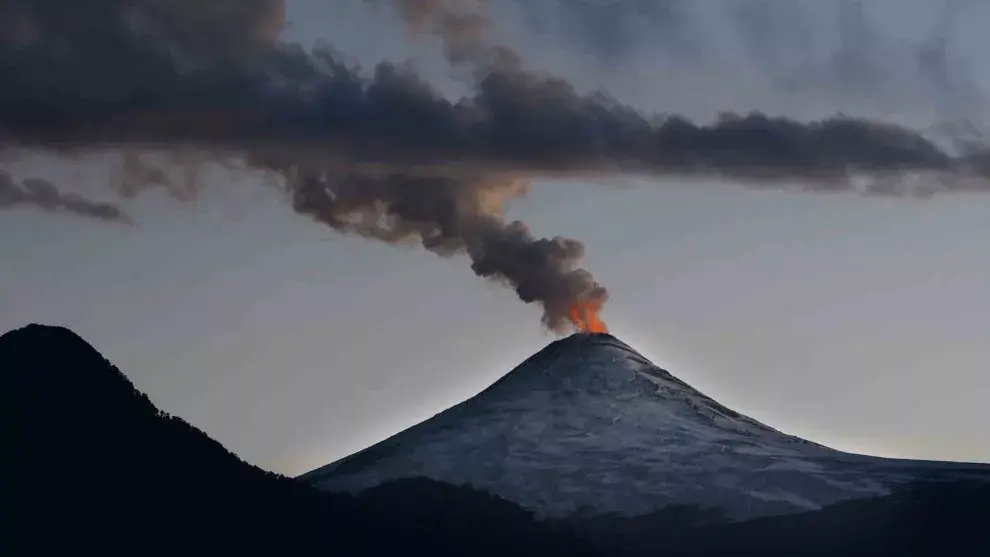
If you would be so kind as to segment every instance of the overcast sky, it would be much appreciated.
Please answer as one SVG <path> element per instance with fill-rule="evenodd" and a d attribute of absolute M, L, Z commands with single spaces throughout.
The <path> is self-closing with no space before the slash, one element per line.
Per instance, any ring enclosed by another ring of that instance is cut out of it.
<path fill-rule="evenodd" d="M 69 218 L 42 218 L 30 209 L 0 212 L 0 330 L 35 322 L 67 325 L 92 342 L 162 408 L 193 423 L 251 462 L 287 474 L 301 473 L 360 449 L 473 395 L 554 338 L 540 330 L 539 309 L 519 303 L 512 292 L 474 276 L 464 261 L 341 235 L 295 215 L 273 191 L 216 170 L 203 199 L 187 208 L 155 191 L 127 205 L 141 225 L 128 229 Z M 924 201 L 760 192 L 723 184 L 686 184 L 613 180 L 611 184 L 542 182 L 510 211 L 539 234 L 574 236 L 587 244 L 586 266 L 612 291 L 604 316 L 617 336 L 702 392 L 770 426 L 843 450 L 898 457 L 990 462 L 985 403 L 989 398 L 990 260 L 985 257 L 990 228 L 985 197 L 945 197 Z M 639 108 L 711 117 L 720 109 L 751 110 L 808 117 L 843 111 L 923 125 L 966 116 L 977 123 L 989 77 L 980 31 L 990 24 L 990 8 L 966 1 L 949 43 L 950 77 L 938 82 L 921 64 L 919 45 L 932 44 L 938 1 L 868 0 L 863 32 L 845 30 L 847 59 L 841 58 L 843 28 L 836 23 L 841 2 L 743 2 L 669 3 L 670 9 L 641 14 L 635 0 L 623 0 L 607 12 L 559 8 L 568 2 L 495 0 L 499 39 L 518 48 L 533 65 L 567 76 L 585 88 L 604 87 Z M 289 0 L 287 39 L 310 44 L 322 38 L 361 62 L 413 59 L 445 90 L 457 91 L 432 41 L 409 42 L 389 10 L 353 0 Z M 17 176 L 42 176 L 96 195 L 109 170 L 98 162 L 28 158 L 2 164 Z M 859 72 L 845 60 L 874 60 Z"/>

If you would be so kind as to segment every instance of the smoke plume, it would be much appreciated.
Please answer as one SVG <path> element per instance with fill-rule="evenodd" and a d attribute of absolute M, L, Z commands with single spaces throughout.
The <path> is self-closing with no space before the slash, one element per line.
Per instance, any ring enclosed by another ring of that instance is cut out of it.
<path fill-rule="evenodd" d="M 581 95 L 566 81 L 525 69 L 522 59 L 508 49 L 485 44 L 484 1 L 403 0 L 393 2 L 411 31 L 440 35 L 449 61 L 473 69 L 473 95 L 452 102 L 406 67 L 382 61 L 369 73 L 350 65 L 329 46 L 310 50 L 275 40 L 284 21 L 282 0 L 207 2 L 164 0 L 91 0 L 83 11 L 64 10 L 64 0 L 0 0 L 0 69 L 6 80 L 0 92 L 0 144 L 53 152 L 112 150 L 127 154 L 128 168 L 120 192 L 129 195 L 169 181 L 139 165 L 136 152 L 158 150 L 219 160 L 237 156 L 251 167 L 280 176 L 295 210 L 332 228 L 392 243 L 415 241 L 439 255 L 467 254 L 476 274 L 508 283 L 523 301 L 541 304 L 544 323 L 552 330 L 598 322 L 596 315 L 608 292 L 578 265 L 585 249 L 578 241 L 563 238 L 537 239 L 522 224 L 504 219 L 505 203 L 524 194 L 530 178 L 627 173 L 676 177 L 724 177 L 760 186 L 891 194 L 984 189 L 986 172 L 966 158 L 954 157 L 910 129 L 842 116 L 809 124 L 760 114 L 726 115 L 712 124 L 698 124 L 680 116 L 642 114 L 602 94 Z M 911 172 L 939 177 L 926 180 L 920 190 L 902 177 Z"/>

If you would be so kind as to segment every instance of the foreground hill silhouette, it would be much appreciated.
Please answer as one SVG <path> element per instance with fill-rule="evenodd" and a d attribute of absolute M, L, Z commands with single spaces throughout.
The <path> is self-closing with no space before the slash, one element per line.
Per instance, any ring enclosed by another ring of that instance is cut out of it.
<path fill-rule="evenodd" d="M 633 517 L 616 514 L 582 514 L 538 520 L 530 510 L 475 488 L 451 485 L 420 477 L 388 481 L 354 495 L 318 492 L 305 483 L 262 470 L 244 462 L 193 426 L 160 410 L 123 375 L 82 339 L 67 329 L 34 325 L 0 336 L 0 416 L 5 452 L 0 484 L 0 555 L 96 554 L 196 554 L 207 551 L 225 554 L 272 552 L 283 555 L 392 555 L 400 551 L 428 555 L 592 556 L 923 555 L 989 555 L 990 491 L 979 479 L 955 482 L 920 478 L 887 496 L 840 503 L 816 511 L 733 523 L 716 510 L 694 505 L 671 506 Z"/>
<path fill-rule="evenodd" d="M 496 555 L 533 550 L 552 555 L 591 555 L 571 538 L 535 521 L 521 508 L 475 491 L 418 480 L 397 482 L 355 497 L 320 494 L 307 485 L 247 464 L 187 422 L 157 409 L 128 379 L 78 336 L 64 328 L 29 326 L 0 337 L 0 423 L 5 434 L 0 533 L 0 555 L 38 555 L 56 551 L 148 554 L 167 553 L 193 554 L 208 550 L 226 553 L 273 551 L 278 554 L 387 555 L 398 549 L 433 555 Z"/>

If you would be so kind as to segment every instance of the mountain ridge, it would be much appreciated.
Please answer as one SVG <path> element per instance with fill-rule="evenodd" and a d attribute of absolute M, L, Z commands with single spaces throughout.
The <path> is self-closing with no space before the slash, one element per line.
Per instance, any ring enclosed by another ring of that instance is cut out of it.
<path fill-rule="evenodd" d="M 157 408 L 120 370 L 73 332 L 57 327 L 32 326 L 0 336 L 0 421 L 9 458 L 0 459 L 0 555 L 78 553 L 96 549 L 100 554 L 185 554 L 196 550 L 230 552 L 271 551 L 288 555 L 320 553 L 359 556 L 392 555 L 396 548 L 438 556 L 536 554 L 548 557 L 816 557 L 869 554 L 874 557 L 981 555 L 990 551 L 984 525 L 990 521 L 990 468 L 959 465 L 947 479 L 944 463 L 933 463 L 930 477 L 914 472 L 911 480 L 885 495 L 846 500 L 820 509 L 747 520 L 733 519 L 715 505 L 669 503 L 644 514 L 603 513 L 593 508 L 558 518 L 541 518 L 518 503 L 485 489 L 415 476 L 384 481 L 357 494 L 321 493 L 305 483 L 249 465 L 192 425 Z M 569 359 L 565 350 L 551 367 L 561 372 L 560 361 L 593 368 L 602 362 Z M 598 389 L 623 385 L 577 381 L 569 385 Z M 613 494 L 603 490 L 592 494 L 607 500 Z M 860 461 L 847 463 L 863 473 Z M 557 497 L 551 485 L 544 496 Z M 531 376 L 543 379 L 546 368 Z"/>

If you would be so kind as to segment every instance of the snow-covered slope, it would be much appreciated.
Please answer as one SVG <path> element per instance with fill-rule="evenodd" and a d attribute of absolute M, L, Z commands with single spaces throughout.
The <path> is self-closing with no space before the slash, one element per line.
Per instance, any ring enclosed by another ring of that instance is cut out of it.
<path fill-rule="evenodd" d="M 809 510 L 845 499 L 886 494 L 889 486 L 919 478 L 990 477 L 990 466 L 890 460 L 843 453 L 785 434 L 720 405 L 645 359 L 630 347 L 608 334 L 577 334 L 549 345 L 477 396 L 361 452 L 300 477 L 323 490 L 356 492 L 399 478 L 422 477 L 484 489 L 546 517 L 616 513 L 628 516 L 645 514 L 672 504 L 691 504 L 718 508 L 735 518 Z"/>

